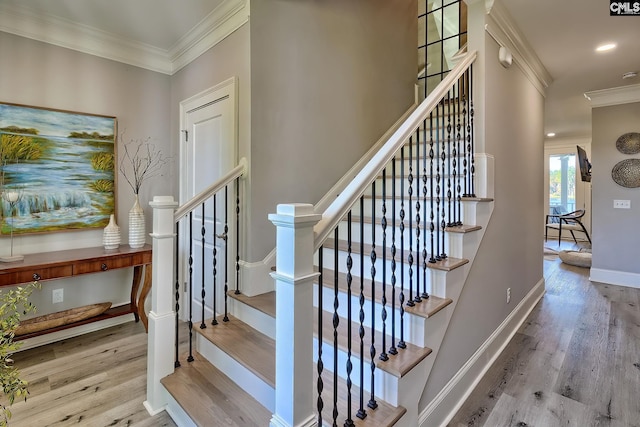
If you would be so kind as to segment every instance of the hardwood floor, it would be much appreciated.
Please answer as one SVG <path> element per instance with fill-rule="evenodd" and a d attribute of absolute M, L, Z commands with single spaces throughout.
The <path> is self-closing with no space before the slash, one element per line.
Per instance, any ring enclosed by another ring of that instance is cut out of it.
<path fill-rule="evenodd" d="M 13 358 L 22 375 L 29 383 L 30 396 L 27 401 L 16 402 L 10 408 L 13 415 L 9 423 L 9 427 L 84 426 L 92 427 L 113 426 L 147 427 L 176 426 L 165 411 L 151 418 L 142 404 L 146 397 L 146 362 L 147 336 L 141 323 L 130 322 L 125 324 L 44 346 L 17 353 Z"/>
<path fill-rule="evenodd" d="M 553 254 L 545 255 L 546 294 L 496 362 L 452 421 L 449 426 L 497 427 L 508 426 L 520 427 L 589 426 L 640 427 L 640 290 L 588 282 L 588 270 L 563 264 Z M 142 405 L 146 395 L 146 335 L 141 324 L 130 323 L 18 353 L 14 357 L 16 364 L 30 383 L 30 398 L 25 402 L 16 402 L 11 408 L 13 415 L 9 427 L 80 426 L 98 427 L 107 426 L 157 427 L 176 425 L 164 412 L 152 418 Z M 557 250 L 556 244 L 547 247 Z"/>
<path fill-rule="evenodd" d="M 546 293 L 495 363 L 451 422 L 450 427 L 471 426 L 475 427 L 530 426 L 543 427 L 566 426 L 640 426 L 640 290 L 597 283 L 588 281 L 589 269 L 563 265 L 556 256 L 547 254 L 544 263 Z M 547 247 L 558 249 L 556 244 Z"/>

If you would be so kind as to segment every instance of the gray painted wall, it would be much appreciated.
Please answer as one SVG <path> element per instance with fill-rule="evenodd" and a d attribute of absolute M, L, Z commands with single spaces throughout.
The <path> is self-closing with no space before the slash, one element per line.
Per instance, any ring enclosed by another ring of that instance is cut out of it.
<path fill-rule="evenodd" d="M 640 155 L 626 155 L 616 150 L 616 141 L 619 136 L 628 132 L 640 132 L 640 102 L 622 105 L 594 108 L 592 112 L 592 148 L 592 204 L 593 208 L 592 227 L 593 254 L 592 267 L 617 272 L 640 274 L 640 264 L 638 260 L 638 241 L 640 237 L 640 223 L 638 213 L 640 206 L 640 189 L 623 187 L 615 183 L 611 176 L 611 171 L 615 164 L 622 160 L 634 158 L 640 159 Z M 631 209 L 613 209 L 613 203 L 615 199 L 631 200 Z"/>
<path fill-rule="evenodd" d="M 106 115 L 117 117 L 119 133 L 125 132 L 124 139 L 149 137 L 164 153 L 171 153 L 169 135 L 170 77 L 165 75 L 24 38 L 0 32 L 0 55 L 3 59 L 0 69 L 0 100 L 6 102 Z M 109 301 L 117 304 L 129 301 L 131 277 L 131 271 L 113 271 L 106 273 L 44 283 L 42 289 L 32 298 L 39 315 L 91 303 Z M 90 231 L 79 231 L 15 237 L 16 253 L 30 253 L 102 245 L 102 229 Z M 127 241 L 127 214 L 133 203 L 133 192 L 122 178 L 117 186 L 117 222 L 121 226 L 123 241 Z M 144 184 L 140 193 L 140 197 L 150 228 L 152 212 L 147 203 L 153 194 L 164 194 L 164 189 L 172 186 L 170 178 L 166 174 Z M 65 301 L 54 306 L 51 302 L 51 291 L 55 288 L 64 288 Z M 2 245 L 9 243 L 3 238 Z"/>
<path fill-rule="evenodd" d="M 275 245 L 275 228 L 267 219 L 267 214 L 275 212 L 277 203 L 301 202 L 316 203 L 326 192 L 407 109 L 413 103 L 417 69 L 416 41 L 417 37 L 416 0 L 338 0 L 316 1 L 260 0 L 251 4 L 251 34 L 252 188 L 252 216 L 249 233 L 252 237 L 249 261 L 261 260 Z"/>
<path fill-rule="evenodd" d="M 498 63 L 498 44 L 484 32 L 486 37 L 484 46 L 486 54 L 481 57 L 479 66 L 484 66 L 486 78 L 485 137 L 485 151 L 495 157 L 495 200 L 494 211 L 446 335 L 420 402 L 420 411 L 434 398 L 453 376 L 498 327 L 525 296 L 543 277 L 542 241 L 539 224 L 543 214 L 543 113 L 544 99 L 516 64 L 507 70 Z M 506 288 L 511 288 L 511 304 L 506 303 Z"/>

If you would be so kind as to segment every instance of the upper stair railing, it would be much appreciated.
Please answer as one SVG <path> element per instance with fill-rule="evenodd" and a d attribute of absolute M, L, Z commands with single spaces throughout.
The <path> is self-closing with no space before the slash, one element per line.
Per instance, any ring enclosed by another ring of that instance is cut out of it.
<path fill-rule="evenodd" d="M 477 54 L 472 52 L 462 57 L 434 91 L 414 111 L 322 214 L 316 213 L 311 205 L 278 205 L 278 213 L 269 217 L 277 227 L 276 284 L 276 410 L 271 424 L 279 426 L 305 425 L 315 419 L 318 423 L 354 425 L 354 416 L 363 419 L 378 408 L 377 393 L 383 393 L 382 399 L 393 402 L 394 396 L 386 396 L 380 375 L 399 353 L 411 346 L 405 334 L 405 313 L 431 298 L 430 269 L 450 270 L 468 261 L 448 258 L 446 232 L 449 228 L 463 225 L 462 200 L 475 195 L 474 106 L 472 96 L 472 66 Z M 313 374 L 317 391 L 309 390 L 308 381 Z"/>

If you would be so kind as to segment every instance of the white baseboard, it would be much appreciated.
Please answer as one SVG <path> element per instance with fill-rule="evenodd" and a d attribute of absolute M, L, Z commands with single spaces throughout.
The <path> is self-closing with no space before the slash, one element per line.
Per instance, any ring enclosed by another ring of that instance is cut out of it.
<path fill-rule="evenodd" d="M 636 273 L 627 272 L 594 268 L 590 268 L 590 281 L 635 288 L 640 288 L 640 274 Z"/>
<path fill-rule="evenodd" d="M 538 282 L 518 305 L 452 378 L 439 393 L 420 414 L 418 420 L 421 427 L 445 426 L 453 417 L 491 366 L 502 352 L 506 346 L 545 292 L 544 278 Z"/>

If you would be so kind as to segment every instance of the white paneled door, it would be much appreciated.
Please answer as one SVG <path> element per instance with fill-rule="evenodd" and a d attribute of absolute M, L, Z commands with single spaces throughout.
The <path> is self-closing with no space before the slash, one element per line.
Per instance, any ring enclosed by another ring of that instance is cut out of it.
<path fill-rule="evenodd" d="M 191 222 L 187 217 L 180 224 L 183 289 L 183 301 L 192 301 L 192 306 L 182 305 L 181 310 L 183 318 L 188 318 L 191 311 L 195 327 L 200 326 L 204 301 L 205 319 L 213 316 L 214 288 L 215 284 L 216 313 L 223 313 L 223 307 L 225 283 L 231 288 L 234 282 L 235 238 L 235 187 L 231 185 L 225 190 L 215 196 L 215 201 L 210 199 L 193 211 Z M 181 169 L 180 174 L 181 204 L 185 203 L 211 185 L 236 165 L 236 130 L 235 79 L 230 79 L 181 103 Z"/>

